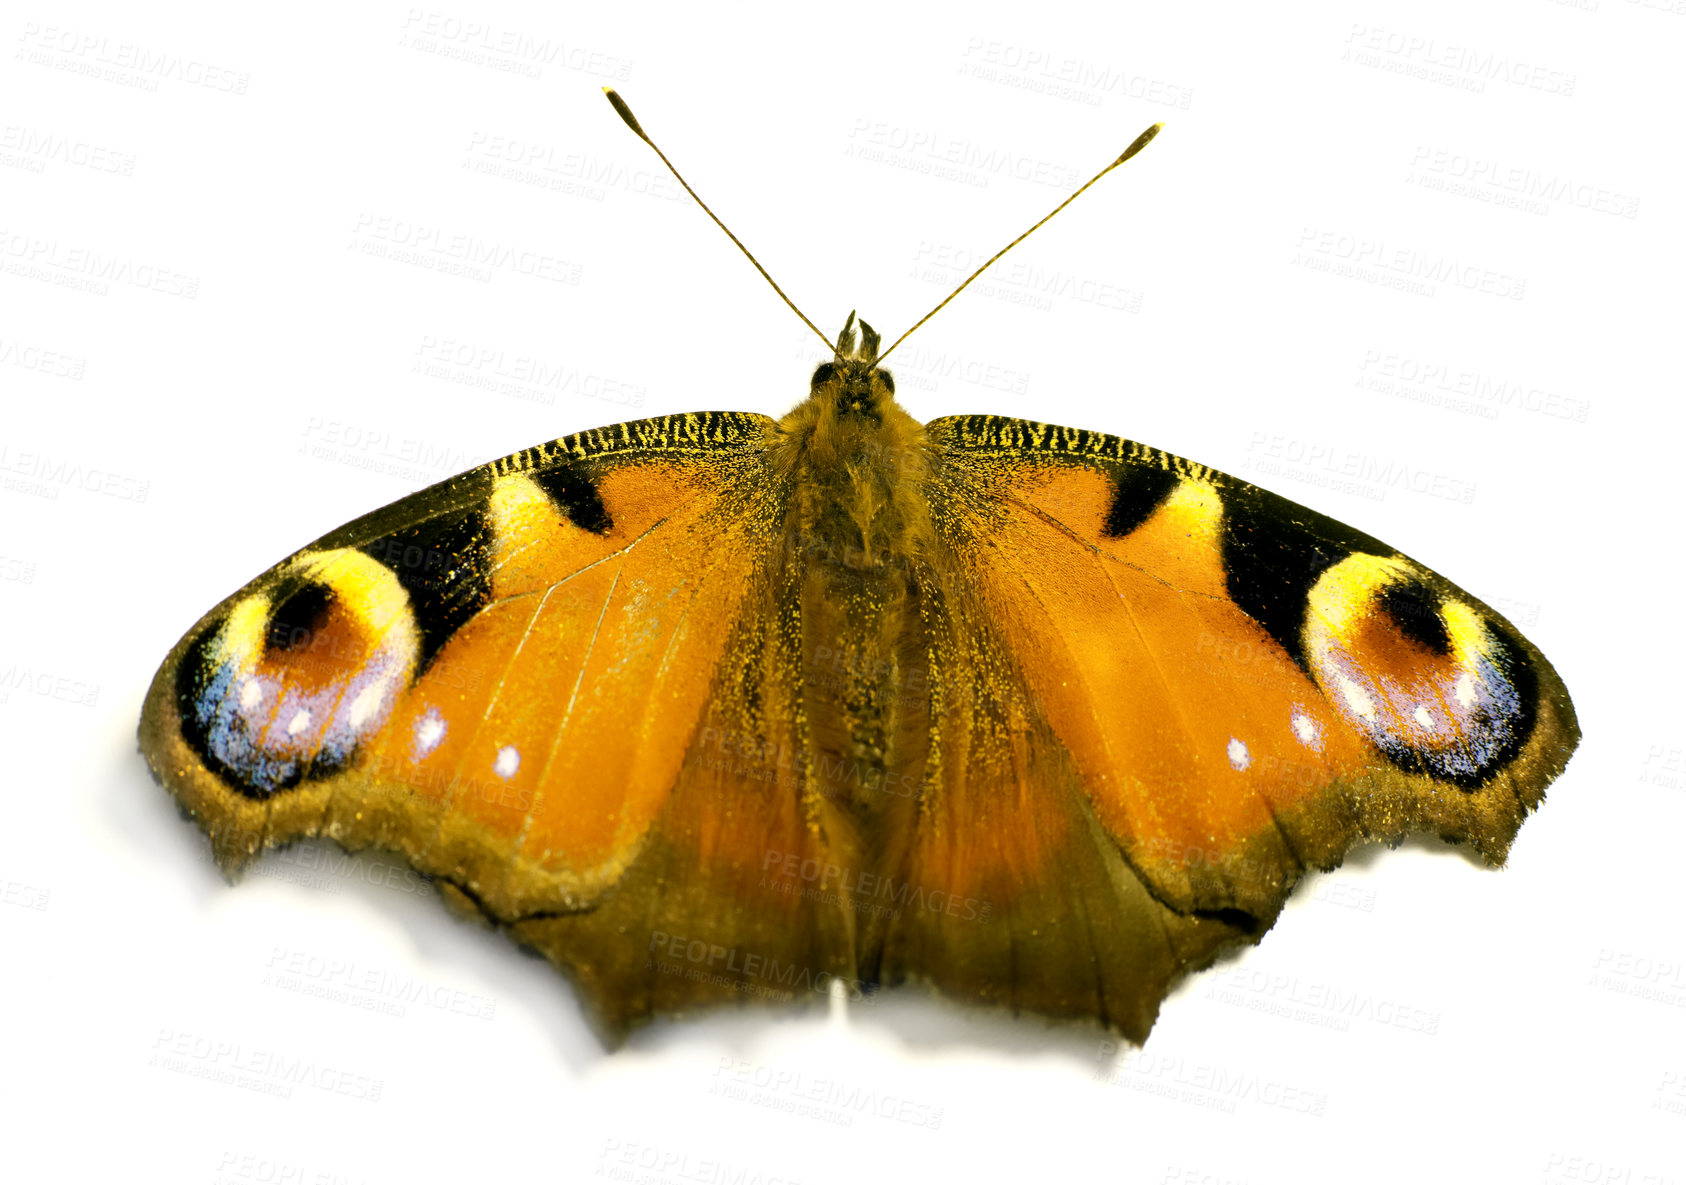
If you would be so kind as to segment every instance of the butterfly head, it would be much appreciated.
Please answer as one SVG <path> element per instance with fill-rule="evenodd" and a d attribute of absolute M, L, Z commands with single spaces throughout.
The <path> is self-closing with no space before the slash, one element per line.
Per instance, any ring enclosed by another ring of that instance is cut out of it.
<path fill-rule="evenodd" d="M 855 315 L 852 311 L 837 340 L 834 359 L 820 364 L 812 375 L 810 397 L 826 404 L 840 416 L 859 416 L 875 421 L 881 420 L 883 407 L 894 402 L 895 384 L 890 372 L 877 368 L 881 336 L 867 323 L 860 320 L 857 338 Z"/>

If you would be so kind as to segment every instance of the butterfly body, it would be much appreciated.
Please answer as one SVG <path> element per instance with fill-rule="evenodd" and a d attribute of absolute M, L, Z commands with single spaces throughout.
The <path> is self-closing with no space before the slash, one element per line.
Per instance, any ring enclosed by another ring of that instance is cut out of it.
<path fill-rule="evenodd" d="M 891 376 L 873 368 L 879 339 L 864 325 L 860 355 L 849 353 L 853 333 L 846 329 L 837 361 L 817 367 L 809 398 L 780 421 L 771 455 L 786 484 L 786 526 L 779 553 L 788 562 L 799 605 L 803 721 L 813 733 L 805 747 L 824 754 L 830 767 L 849 772 L 823 794 L 857 817 L 855 826 L 870 828 L 890 787 L 918 785 L 918 743 L 926 731 L 917 706 L 899 693 L 924 668 L 925 656 L 919 616 L 921 581 L 929 581 L 932 532 L 923 484 L 929 469 L 923 427 L 895 402 Z"/>

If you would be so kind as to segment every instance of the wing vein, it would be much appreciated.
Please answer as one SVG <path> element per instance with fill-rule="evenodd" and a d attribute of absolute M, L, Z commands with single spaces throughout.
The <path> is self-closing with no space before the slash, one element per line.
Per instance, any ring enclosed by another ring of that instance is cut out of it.
<path fill-rule="evenodd" d="M 543 587 L 496 600 L 493 605 L 502 606 L 541 593 L 540 600 L 527 622 L 520 639 L 504 663 L 497 682 L 487 703 L 453 768 L 432 834 L 423 853 L 431 852 L 453 811 L 463 768 L 470 756 L 475 742 L 484 730 L 503 693 L 508 677 L 552 594 L 563 585 L 592 569 L 618 557 L 624 557 L 671 517 L 663 516 L 623 547 L 552 582 Z M 501 561 L 493 570 L 503 566 Z"/>
<path fill-rule="evenodd" d="M 1007 499 L 1066 535 L 1085 550 L 1097 555 L 1103 555 L 1115 562 L 1184 596 L 1194 596 L 1221 603 L 1223 598 L 1214 594 L 1185 589 L 1140 565 L 1085 540 L 1082 535 L 1057 517 L 1026 501 L 1020 495 L 1008 493 Z"/>
<path fill-rule="evenodd" d="M 566 731 L 588 666 L 609 607 L 613 600 L 625 563 L 615 573 L 600 610 L 592 635 L 588 642 L 568 701 L 562 713 L 562 718 L 555 728 L 545 761 L 535 781 L 532 803 L 513 842 L 511 850 L 518 856 L 523 847 L 544 790 L 548 774 Z"/>

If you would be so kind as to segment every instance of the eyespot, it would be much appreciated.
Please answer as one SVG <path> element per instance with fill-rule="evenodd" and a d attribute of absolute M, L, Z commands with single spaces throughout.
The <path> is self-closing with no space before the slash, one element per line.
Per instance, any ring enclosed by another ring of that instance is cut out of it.
<path fill-rule="evenodd" d="M 414 673 L 420 641 L 404 588 L 389 568 L 359 551 L 346 549 L 303 556 L 261 590 L 240 599 L 222 620 L 200 635 L 183 656 L 177 672 L 177 699 L 183 735 L 209 765 L 247 797 L 262 799 L 308 778 L 325 776 L 347 765 L 358 744 L 383 724 L 398 694 Z"/>
<path fill-rule="evenodd" d="M 1401 559 L 1354 553 L 1326 571 L 1308 593 L 1303 639 L 1312 672 L 1329 701 L 1397 767 L 1473 790 L 1520 750 L 1534 724 L 1536 686 L 1526 654 L 1499 625 L 1470 604 L 1435 588 L 1423 571 Z"/>

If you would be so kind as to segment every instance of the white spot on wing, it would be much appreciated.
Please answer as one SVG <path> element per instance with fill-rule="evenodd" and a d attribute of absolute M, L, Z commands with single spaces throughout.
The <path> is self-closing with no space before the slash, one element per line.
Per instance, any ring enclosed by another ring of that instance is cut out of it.
<path fill-rule="evenodd" d="M 1417 724 L 1426 729 L 1433 729 L 1435 726 L 1433 717 L 1426 706 L 1418 706 L 1414 712 L 1413 717 Z"/>
<path fill-rule="evenodd" d="M 287 725 L 287 735 L 292 736 L 303 731 L 310 725 L 311 715 L 307 709 L 300 709 L 293 717 Z"/>
<path fill-rule="evenodd" d="M 494 772 L 499 776 L 506 779 L 513 776 L 519 767 L 521 758 L 517 748 L 512 745 L 507 745 L 499 749 L 494 765 Z"/>
<path fill-rule="evenodd" d="M 1301 709 L 1297 708 L 1292 713 L 1290 722 L 1292 730 L 1299 741 L 1306 746 L 1316 746 L 1320 738 L 1320 729 L 1317 723 Z"/>
<path fill-rule="evenodd" d="M 1243 771 L 1249 767 L 1251 759 L 1248 748 L 1244 742 L 1233 737 L 1228 741 L 1227 752 L 1230 763 L 1235 770 Z"/>
<path fill-rule="evenodd" d="M 353 730 L 359 730 L 381 707 L 385 689 L 385 682 L 376 682 L 365 688 L 353 699 L 348 712 L 348 723 Z"/>
<path fill-rule="evenodd" d="M 1340 675 L 1339 680 L 1342 694 L 1348 704 L 1356 714 L 1365 719 L 1372 719 L 1375 713 L 1374 704 L 1362 687 L 1346 675 Z"/>
<path fill-rule="evenodd" d="M 241 708 L 248 711 L 254 709 L 261 703 L 263 696 L 263 688 L 257 679 L 249 678 L 242 685 L 239 701 Z"/>
<path fill-rule="evenodd" d="M 1473 707 L 1477 698 L 1471 672 L 1463 671 L 1459 675 L 1454 685 L 1454 695 L 1459 705 L 1465 708 Z"/>
<path fill-rule="evenodd" d="M 426 715 L 417 721 L 414 730 L 415 756 L 418 760 L 427 756 L 435 749 L 446 732 L 446 724 L 436 707 L 430 707 Z"/>

